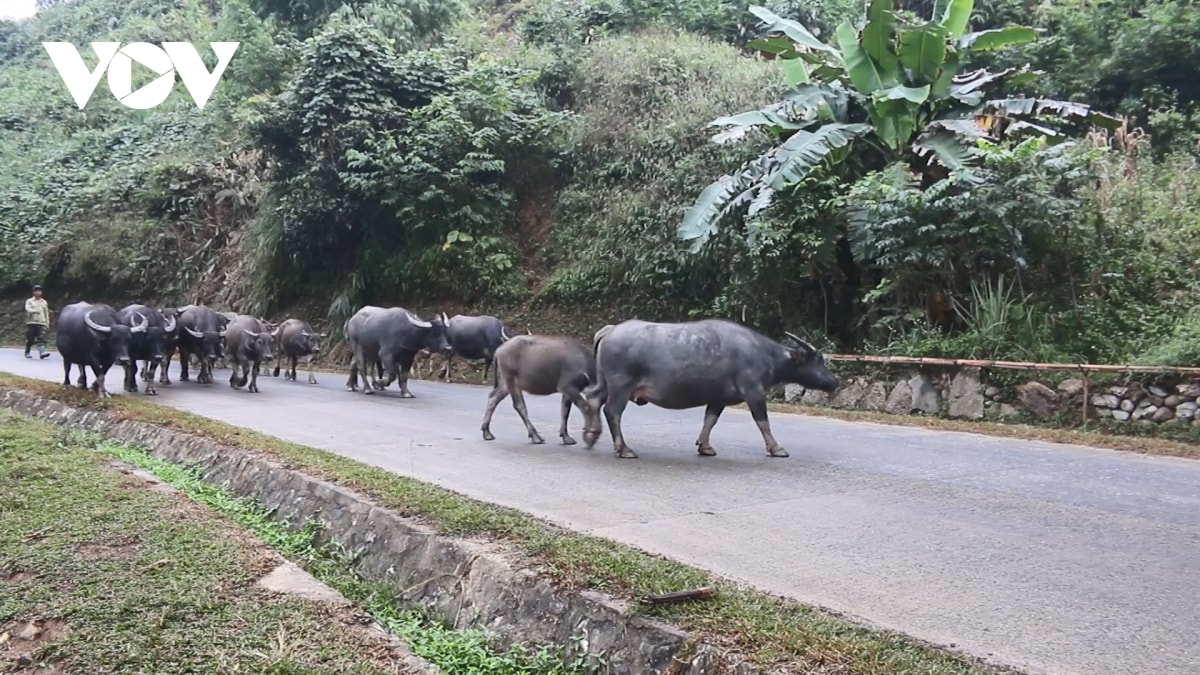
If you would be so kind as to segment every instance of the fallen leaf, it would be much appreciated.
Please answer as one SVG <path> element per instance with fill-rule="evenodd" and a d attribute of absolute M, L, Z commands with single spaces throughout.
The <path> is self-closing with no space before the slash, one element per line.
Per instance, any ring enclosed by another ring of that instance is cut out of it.
<path fill-rule="evenodd" d="M 7 631 L 0 635 L 0 647 L 6 644 L 10 641 L 11 637 L 11 632 Z"/>
<path fill-rule="evenodd" d="M 147 567 L 147 571 L 157 569 L 162 567 L 170 563 L 172 561 L 169 559 L 160 559 Z"/>

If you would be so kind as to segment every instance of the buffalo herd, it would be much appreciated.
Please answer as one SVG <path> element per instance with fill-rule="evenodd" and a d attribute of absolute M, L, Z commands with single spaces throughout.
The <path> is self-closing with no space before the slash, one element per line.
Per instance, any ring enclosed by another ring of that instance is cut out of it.
<path fill-rule="evenodd" d="M 444 357 L 441 378 L 449 378 L 452 357 L 483 361 L 493 380 L 480 429 L 484 440 L 495 440 L 489 426 L 496 406 L 509 396 L 533 444 L 545 442 L 529 419 L 523 395 L 561 395 L 560 439 L 564 445 L 576 444 L 566 425 L 573 406 L 584 416 L 583 441 L 590 449 L 602 435 L 601 414 L 605 418 L 617 458 L 636 458 L 621 430 L 621 419 L 629 402 L 675 410 L 704 407 L 704 422 L 695 444 L 700 456 L 716 455 L 708 437 L 726 407 L 745 403 L 762 436 L 768 456 L 789 456 L 771 432 L 767 414 L 767 391 L 776 384 L 791 383 L 830 393 L 839 386 L 818 350 L 791 332 L 782 343 L 738 323 L 717 319 L 672 323 L 630 320 L 598 329 L 589 345 L 572 337 L 511 332 L 497 317 L 438 314 L 426 319 L 403 307 L 362 306 L 343 326 L 351 356 L 346 390 L 365 395 L 386 390 L 395 382 L 402 398 L 414 398 L 408 386 L 408 374 L 435 355 Z M 250 315 L 217 311 L 202 304 L 160 309 L 135 303 L 118 311 L 103 303 L 77 302 L 60 310 L 55 342 L 64 364 L 64 386 L 70 386 L 71 365 L 78 367 L 78 387 L 88 389 L 86 367 L 93 372 L 92 392 L 106 398 L 105 375 L 114 364 L 123 368 L 125 392 L 138 392 L 138 374 L 148 395 L 156 394 L 155 381 L 168 386 L 170 361 L 179 354 L 179 381 L 187 381 L 193 357 L 197 366 L 196 383 L 211 384 L 218 360 L 229 364 L 231 387 L 257 393 L 260 367 L 274 361 L 274 375 L 296 382 L 298 361 L 304 360 L 309 384 L 317 383 L 312 367 L 327 334 L 294 317 L 277 324 Z"/>

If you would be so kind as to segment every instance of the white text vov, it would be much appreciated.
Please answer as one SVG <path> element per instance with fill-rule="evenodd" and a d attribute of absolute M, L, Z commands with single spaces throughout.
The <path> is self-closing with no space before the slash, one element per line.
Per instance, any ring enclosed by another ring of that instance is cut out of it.
<path fill-rule="evenodd" d="M 77 106 L 82 110 L 91 98 L 100 80 L 107 73 L 109 90 L 120 103 L 131 109 L 151 109 L 165 101 L 174 89 L 177 72 L 199 109 L 204 107 L 240 44 L 236 42 L 218 42 L 208 43 L 219 61 L 210 73 L 191 42 L 163 42 L 160 46 L 143 42 L 130 43 L 122 47 L 120 42 L 91 42 L 91 47 L 98 60 L 96 67 L 90 70 L 73 44 L 66 42 L 42 42 L 44 47 Z M 134 61 L 158 74 L 157 78 L 136 91 L 132 91 L 132 65 Z"/>

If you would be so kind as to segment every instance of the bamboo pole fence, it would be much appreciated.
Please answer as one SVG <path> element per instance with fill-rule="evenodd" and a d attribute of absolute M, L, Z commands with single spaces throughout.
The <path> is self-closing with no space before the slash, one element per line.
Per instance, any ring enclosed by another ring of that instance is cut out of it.
<path fill-rule="evenodd" d="M 875 363 L 885 365 L 915 365 L 987 368 L 1020 370 L 1068 372 L 1079 372 L 1082 376 L 1082 419 L 1087 422 L 1090 399 L 1089 373 L 1144 373 L 1188 375 L 1200 377 L 1200 367 L 1144 366 L 1078 363 L 1047 363 L 926 357 L 889 356 L 842 354 L 832 354 L 824 356 L 827 361 L 838 361 L 854 363 Z"/>

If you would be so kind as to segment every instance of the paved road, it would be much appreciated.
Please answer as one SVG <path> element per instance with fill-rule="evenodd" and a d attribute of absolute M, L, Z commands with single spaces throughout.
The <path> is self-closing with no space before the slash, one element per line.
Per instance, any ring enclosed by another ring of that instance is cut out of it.
<path fill-rule="evenodd" d="M 220 370 L 214 387 L 181 382 L 159 389 L 158 402 L 332 452 L 675 558 L 763 588 L 1035 672 L 1053 673 L 1167 675 L 1200 672 L 1200 461 L 1145 457 L 1105 450 L 773 413 L 773 429 L 792 458 L 768 458 L 748 412 L 729 409 L 711 435 L 719 456 L 702 458 L 693 449 L 703 411 L 674 412 L 630 405 L 624 428 L 639 460 L 616 460 L 607 433 L 592 451 L 557 444 L 557 398 L 527 397 L 531 416 L 548 443 L 531 446 L 509 401 L 501 405 L 491 426 L 498 440 L 484 443 L 478 430 L 487 388 L 416 381 L 410 385 L 417 399 L 400 399 L 396 391 L 370 397 L 344 391 L 345 376 L 319 375 L 319 386 L 265 377 L 258 395 L 229 389 Z M 43 362 L 25 360 L 17 350 L 0 350 L 0 370 L 61 382 L 61 362 L 57 355 Z M 582 421 L 574 411 L 571 430 L 580 439 Z M 108 378 L 111 390 L 120 391 L 119 376 Z"/>

